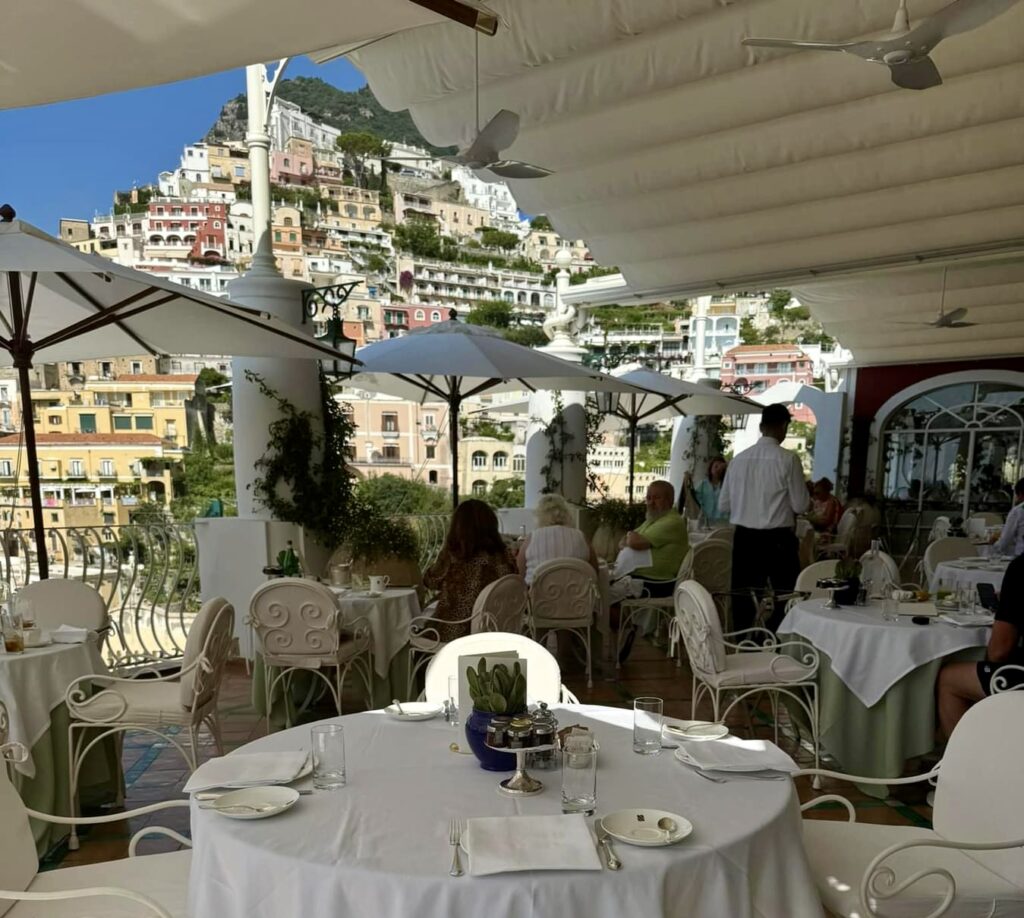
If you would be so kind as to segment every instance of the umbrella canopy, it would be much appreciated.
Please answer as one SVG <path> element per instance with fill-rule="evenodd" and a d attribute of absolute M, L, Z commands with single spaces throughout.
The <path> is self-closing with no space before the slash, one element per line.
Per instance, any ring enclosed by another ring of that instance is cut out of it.
<path fill-rule="evenodd" d="M 46 578 L 48 571 L 29 374 L 33 362 L 53 362 L 122 355 L 188 353 L 301 359 L 324 358 L 354 362 L 351 347 L 347 354 L 325 345 L 280 320 L 154 276 L 117 265 L 101 257 L 79 252 L 28 224 L 16 220 L 0 224 L 0 363 L 13 364 L 19 371 L 23 421 L 40 577 Z"/>
<path fill-rule="evenodd" d="M 495 18 L 459 0 L 292 0 L 283 16 L 281 5 L 273 0 L 177 0 L 173 3 L 126 3 L 121 0 L 91 0 L 85 3 L 69 3 L 64 0 L 34 0 L 5 6 L 3 50 L 0 54 L 0 109 L 43 104 L 177 81 L 293 55 L 331 48 L 334 55 L 406 30 L 443 23 L 452 18 L 493 34 Z"/>
<path fill-rule="evenodd" d="M 715 416 L 760 413 L 764 406 L 743 397 L 721 393 L 705 385 L 676 379 L 645 368 L 631 368 L 627 366 L 613 371 L 616 377 L 637 387 L 638 391 L 616 397 L 609 411 L 628 425 L 629 465 L 629 500 L 632 504 L 635 471 L 634 467 L 637 428 L 639 424 L 671 419 L 682 415 L 699 416 Z"/>
<path fill-rule="evenodd" d="M 448 403 L 453 480 L 452 484 L 453 504 L 458 502 L 458 416 L 461 404 L 465 398 L 488 392 L 519 390 L 607 391 L 642 395 L 648 393 L 632 384 L 507 340 L 497 330 L 450 321 L 446 321 L 362 348 L 358 354 L 363 370 L 349 382 L 353 387 L 386 393 L 419 402 L 439 400 Z"/>

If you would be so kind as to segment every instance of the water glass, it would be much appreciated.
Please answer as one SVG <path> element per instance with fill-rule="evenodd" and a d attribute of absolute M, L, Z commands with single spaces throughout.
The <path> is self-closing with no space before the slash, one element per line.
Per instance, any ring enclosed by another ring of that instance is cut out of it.
<path fill-rule="evenodd" d="M 970 583 L 959 584 L 957 598 L 959 611 L 963 613 L 974 614 L 976 610 L 977 589 L 975 584 Z"/>
<path fill-rule="evenodd" d="M 661 753 L 662 743 L 663 699 L 657 697 L 649 696 L 636 698 L 634 702 L 634 714 L 633 747 L 634 752 L 645 755 L 653 755 Z"/>
<path fill-rule="evenodd" d="M 882 614 L 883 620 L 890 623 L 897 623 L 899 619 L 899 600 L 895 598 L 890 594 L 883 599 Z"/>
<path fill-rule="evenodd" d="M 340 724 L 315 725 L 311 728 L 313 768 L 313 787 L 319 790 L 333 790 L 346 786 L 346 770 L 344 736 L 344 729 Z"/>
<path fill-rule="evenodd" d="M 448 694 L 446 704 L 446 718 L 452 727 L 457 727 L 459 724 L 459 711 L 458 707 L 459 689 L 459 675 L 450 675 L 448 678 Z"/>
<path fill-rule="evenodd" d="M 597 749 L 591 746 L 588 750 L 562 754 L 562 812 L 566 814 L 576 814 L 593 815 L 596 809 L 597 757 Z"/>

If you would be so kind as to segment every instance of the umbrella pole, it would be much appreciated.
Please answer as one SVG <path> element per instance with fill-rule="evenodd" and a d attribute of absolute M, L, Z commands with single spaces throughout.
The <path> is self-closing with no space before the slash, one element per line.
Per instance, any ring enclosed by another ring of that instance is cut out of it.
<path fill-rule="evenodd" d="M 635 417 L 630 419 L 629 432 L 629 477 L 628 500 L 629 505 L 633 505 L 634 501 L 635 456 L 636 448 L 636 442 L 637 424 Z"/>
<path fill-rule="evenodd" d="M 452 492 L 452 506 L 453 512 L 457 509 L 459 502 L 459 460 L 458 451 L 459 429 L 459 414 L 461 402 L 461 396 L 454 385 L 449 396 L 449 433 L 451 456 L 452 480 L 451 488 Z"/>
<path fill-rule="evenodd" d="M 39 577 L 43 580 L 48 579 L 48 557 L 44 529 L 44 523 L 39 470 L 31 393 L 31 382 L 29 373 L 31 366 L 31 349 L 24 350 L 20 341 L 16 337 L 12 351 L 14 364 L 18 371 L 18 383 L 21 396 L 23 434 L 25 445 L 32 507 L 33 525 L 36 546 Z M 11 289 L 12 297 L 12 307 L 17 300 L 17 306 L 12 311 L 20 318 L 21 311 L 20 294 L 20 285 L 13 285 Z"/>

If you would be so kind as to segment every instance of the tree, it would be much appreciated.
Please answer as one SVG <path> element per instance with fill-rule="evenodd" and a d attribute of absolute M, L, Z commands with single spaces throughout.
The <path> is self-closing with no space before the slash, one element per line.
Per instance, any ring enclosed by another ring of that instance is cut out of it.
<path fill-rule="evenodd" d="M 352 170 L 360 187 L 365 187 L 366 161 L 371 158 L 385 158 L 391 154 L 391 145 L 373 134 L 366 132 L 348 132 L 340 135 L 336 141 L 336 148 L 344 154 L 346 159 L 352 164 Z"/>
<path fill-rule="evenodd" d="M 740 339 L 743 344 L 748 345 L 755 345 L 764 343 L 761 333 L 755 326 L 752 318 L 750 316 L 742 318 L 740 326 Z"/>
<path fill-rule="evenodd" d="M 520 325 L 506 330 L 504 336 L 508 341 L 528 347 L 541 347 L 550 343 L 545 333 L 541 327 L 534 325 Z"/>
<path fill-rule="evenodd" d="M 211 367 L 205 367 L 199 372 L 197 380 L 197 389 L 203 388 L 207 402 L 212 403 L 220 403 L 226 401 L 230 396 L 229 389 L 223 386 L 231 381 L 226 375 Z"/>
<path fill-rule="evenodd" d="M 786 308 L 792 299 L 792 294 L 790 290 L 779 288 L 771 291 L 769 297 L 768 310 L 775 318 L 783 318 L 786 312 Z"/>
<path fill-rule="evenodd" d="M 508 479 L 500 479 L 493 482 L 485 498 L 486 502 L 495 508 L 501 508 L 522 507 L 525 502 L 525 481 L 520 478 L 510 478 Z"/>
<path fill-rule="evenodd" d="M 541 214 L 533 217 L 530 221 L 530 226 L 532 230 L 543 231 L 553 231 L 553 227 L 549 219 L 546 215 Z"/>
<path fill-rule="evenodd" d="M 481 241 L 484 246 L 509 251 L 516 249 L 520 241 L 518 236 L 514 233 L 504 231 L 491 227 L 482 227 L 479 232 Z"/>
<path fill-rule="evenodd" d="M 440 258 L 442 254 L 442 244 L 436 225 L 428 220 L 407 218 L 403 223 L 396 227 L 394 235 L 394 243 L 402 250 L 420 258 Z"/>
<path fill-rule="evenodd" d="M 412 515 L 446 513 L 450 507 L 450 495 L 446 490 L 417 481 L 407 479 L 391 474 L 383 474 L 358 481 L 355 490 L 356 496 L 361 501 L 372 506 L 383 515 Z"/>
<path fill-rule="evenodd" d="M 469 324 L 478 325 L 500 329 L 508 329 L 513 324 L 514 316 L 512 305 L 502 300 L 485 300 L 478 302 L 470 311 L 467 317 Z"/>
<path fill-rule="evenodd" d="M 230 444 L 213 443 L 198 435 L 194 439 L 191 450 L 183 459 L 177 471 L 175 482 L 175 498 L 171 504 L 172 513 L 177 520 L 188 521 L 204 515 L 214 499 L 234 505 L 235 487 L 233 448 Z M 233 515 L 233 513 L 226 510 L 224 515 Z"/>

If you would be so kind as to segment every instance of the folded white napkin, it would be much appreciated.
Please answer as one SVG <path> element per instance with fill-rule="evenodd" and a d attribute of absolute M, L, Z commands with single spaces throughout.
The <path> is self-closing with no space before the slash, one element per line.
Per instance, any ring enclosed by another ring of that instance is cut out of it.
<path fill-rule="evenodd" d="M 579 870 L 601 870 L 602 866 L 591 834 L 582 815 L 545 815 L 541 816 L 491 817 L 468 819 L 465 843 L 469 856 L 469 874 L 475 876 L 517 871 L 570 869 Z"/>
<path fill-rule="evenodd" d="M 86 628 L 79 627 L 63 624 L 49 634 L 51 638 L 55 643 L 83 643 L 87 640 L 89 632 Z"/>
<path fill-rule="evenodd" d="M 946 612 L 937 616 L 940 620 L 958 627 L 976 627 L 989 625 L 994 622 L 994 615 L 990 613 L 974 613 Z"/>
<path fill-rule="evenodd" d="M 652 566 L 653 562 L 651 550 L 636 550 L 629 547 L 624 547 L 619 552 L 611 575 L 613 579 L 619 578 L 628 574 L 635 570 Z"/>
<path fill-rule="evenodd" d="M 302 751 L 284 751 L 280 752 L 234 754 L 211 759 L 200 766 L 192 775 L 184 787 L 184 792 L 189 793 L 216 788 L 238 788 L 291 783 L 306 770 L 310 753 Z"/>
<path fill-rule="evenodd" d="M 676 755 L 686 763 L 705 771 L 734 772 L 754 772 L 773 771 L 791 774 L 799 769 L 793 759 L 773 743 L 763 740 L 744 740 L 730 735 L 720 740 L 697 742 L 681 741 Z"/>

